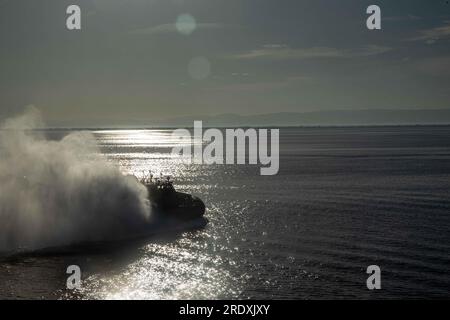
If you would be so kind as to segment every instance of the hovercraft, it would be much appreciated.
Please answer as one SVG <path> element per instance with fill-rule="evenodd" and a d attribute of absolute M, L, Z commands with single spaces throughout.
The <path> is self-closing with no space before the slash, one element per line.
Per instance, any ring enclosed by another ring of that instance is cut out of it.
<path fill-rule="evenodd" d="M 140 181 L 145 185 L 148 191 L 148 195 L 153 211 L 158 215 L 163 217 L 172 218 L 183 221 L 188 221 L 203 218 L 206 210 L 205 204 L 201 199 L 190 194 L 176 191 L 169 176 L 164 179 L 153 179 L 152 174 L 147 178 Z"/>

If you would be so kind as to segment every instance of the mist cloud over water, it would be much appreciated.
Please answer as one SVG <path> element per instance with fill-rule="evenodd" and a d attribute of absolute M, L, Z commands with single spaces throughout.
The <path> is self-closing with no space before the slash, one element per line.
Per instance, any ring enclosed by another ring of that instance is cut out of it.
<path fill-rule="evenodd" d="M 125 237 L 136 228 L 147 222 L 150 217 L 150 205 L 147 199 L 147 189 L 134 178 L 125 176 L 102 156 L 92 135 L 84 132 L 72 133 L 57 141 L 46 139 L 44 131 L 32 130 L 45 126 L 38 110 L 31 107 L 23 115 L 7 120 L 1 125 L 0 136 L 0 251 L 8 251 L 23 248 L 31 249 L 70 244 L 78 242 L 108 240 Z"/>

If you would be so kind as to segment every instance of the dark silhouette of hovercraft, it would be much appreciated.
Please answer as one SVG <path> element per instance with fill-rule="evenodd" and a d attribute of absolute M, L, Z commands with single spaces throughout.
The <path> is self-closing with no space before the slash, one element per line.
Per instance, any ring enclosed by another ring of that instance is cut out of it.
<path fill-rule="evenodd" d="M 148 191 L 150 201 L 152 205 L 154 213 L 163 218 L 174 219 L 183 222 L 197 220 L 207 222 L 204 216 L 206 209 L 205 205 L 202 200 L 189 194 L 176 191 L 169 176 L 164 179 L 153 179 L 152 174 L 150 177 L 141 181 L 146 187 Z"/>

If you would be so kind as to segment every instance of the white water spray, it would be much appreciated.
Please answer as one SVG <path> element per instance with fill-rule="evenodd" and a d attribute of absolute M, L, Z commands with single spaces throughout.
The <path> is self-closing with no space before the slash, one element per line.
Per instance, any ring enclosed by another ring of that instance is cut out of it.
<path fill-rule="evenodd" d="M 88 133 L 71 133 L 59 141 L 48 140 L 42 131 L 32 130 L 44 126 L 39 111 L 30 107 L 24 115 L 5 121 L 0 130 L 0 251 L 9 251 L 21 248 L 34 249 L 52 246 L 66 245 L 78 242 L 109 240 L 125 237 L 136 228 L 147 222 L 150 217 L 150 205 L 147 199 L 147 189 L 134 178 L 125 176 L 101 155 L 94 137 Z"/>

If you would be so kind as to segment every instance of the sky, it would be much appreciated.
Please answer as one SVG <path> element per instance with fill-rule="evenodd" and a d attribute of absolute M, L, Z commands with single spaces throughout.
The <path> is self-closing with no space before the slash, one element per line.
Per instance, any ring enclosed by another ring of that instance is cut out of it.
<path fill-rule="evenodd" d="M 168 118 L 197 115 L 208 116 L 229 113 L 247 115 L 280 112 L 301 112 L 337 110 L 396 109 L 450 109 L 450 4 L 444 0 L 398 0 L 394 1 L 334 0 L 73 0 L 0 0 L 0 119 L 19 112 L 27 105 L 33 105 L 40 109 L 51 125 L 60 126 L 124 125 L 136 123 L 162 121 Z M 374 3 L 381 8 L 382 30 L 368 30 L 366 26 L 366 8 Z M 71 3 L 80 6 L 82 29 L 69 31 L 66 27 L 66 9 Z"/>

